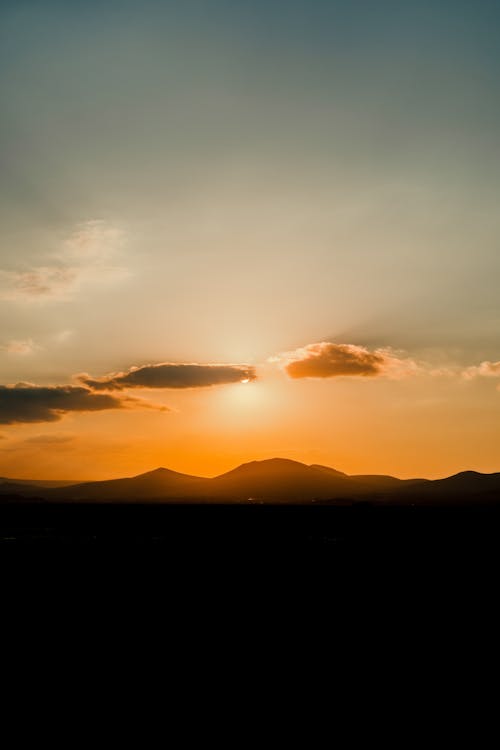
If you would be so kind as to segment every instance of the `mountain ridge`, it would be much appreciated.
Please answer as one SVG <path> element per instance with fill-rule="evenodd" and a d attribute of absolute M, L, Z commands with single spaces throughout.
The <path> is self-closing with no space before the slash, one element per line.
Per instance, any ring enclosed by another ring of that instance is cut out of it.
<path fill-rule="evenodd" d="M 292 503 L 351 503 L 360 501 L 381 504 L 398 502 L 406 504 L 451 503 L 467 498 L 479 498 L 487 502 L 500 502 L 500 472 L 485 474 L 474 471 L 465 471 L 437 480 L 421 479 L 401 479 L 388 475 L 348 475 L 336 469 L 318 464 L 307 464 L 289 459 L 273 458 L 247 462 L 212 478 L 196 476 L 161 467 L 134 476 L 107 480 L 69 483 L 47 480 L 16 480 L 0 479 L 0 497 L 40 498 L 54 502 L 112 502 L 116 501 L 135 502 L 209 502 Z"/>

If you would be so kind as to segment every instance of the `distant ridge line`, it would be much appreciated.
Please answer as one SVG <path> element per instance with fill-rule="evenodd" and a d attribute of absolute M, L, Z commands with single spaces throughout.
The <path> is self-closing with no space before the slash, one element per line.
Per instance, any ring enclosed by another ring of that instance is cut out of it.
<path fill-rule="evenodd" d="M 391 503 L 416 504 L 469 501 L 500 503 L 500 472 L 485 474 L 474 471 L 464 471 L 442 479 L 401 479 L 388 475 L 359 474 L 349 475 L 330 467 L 319 464 L 308 465 L 291 459 L 272 458 L 246 462 L 222 474 L 209 478 L 181 473 L 162 466 L 147 472 L 129 477 L 106 480 L 69 483 L 68 481 L 0 479 L 0 498 L 10 496 L 41 498 L 53 502 L 77 501 L 92 502 L 124 501 L 131 502 L 164 502 L 281 503 L 369 503 L 378 504 Z"/>

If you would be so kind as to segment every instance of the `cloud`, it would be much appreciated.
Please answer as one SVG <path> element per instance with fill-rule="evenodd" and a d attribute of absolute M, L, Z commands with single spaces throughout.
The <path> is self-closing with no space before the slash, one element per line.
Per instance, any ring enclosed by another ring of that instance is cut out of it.
<path fill-rule="evenodd" d="M 19 383 L 15 385 L 0 385 L 0 424 L 9 424 L 58 421 L 65 414 L 69 412 L 88 412 L 115 409 L 134 408 L 150 408 L 166 411 L 167 407 L 152 404 L 142 399 L 127 397 L 116 397 L 109 394 L 97 394 L 84 387 L 71 385 L 39 386 L 28 383 Z"/>
<path fill-rule="evenodd" d="M 76 436 L 71 434 L 39 434 L 24 439 L 23 443 L 25 444 L 38 446 L 53 445 L 62 445 L 74 441 Z"/>
<path fill-rule="evenodd" d="M 124 231 L 102 220 L 91 220 L 79 225 L 64 243 L 61 252 L 55 253 L 55 257 L 65 262 L 70 261 L 90 261 L 100 263 L 107 260 L 118 252 L 124 241 Z"/>
<path fill-rule="evenodd" d="M 37 344 L 31 339 L 26 339 L 24 340 L 12 340 L 8 342 L 4 345 L 0 345 L 0 351 L 4 351 L 10 354 L 25 355 L 31 354 L 42 347 Z"/>
<path fill-rule="evenodd" d="M 3 299 L 10 300 L 38 300 L 46 298 L 67 299 L 74 290 L 78 277 L 78 269 L 53 266 L 42 266 L 23 271 L 0 271 L 0 294 Z"/>
<path fill-rule="evenodd" d="M 79 225 L 64 243 L 60 249 L 49 256 L 50 263 L 23 269 L 0 270 L 0 299 L 23 301 L 67 300 L 72 298 L 82 284 L 106 282 L 119 280 L 128 275 L 127 269 L 109 264 L 109 259 L 119 251 L 123 242 L 123 231 L 100 220 L 93 220 Z"/>
<path fill-rule="evenodd" d="M 358 377 L 370 377 L 385 376 L 393 378 L 399 378 L 420 372 L 420 366 L 413 360 L 401 357 L 395 352 L 388 348 L 371 351 L 364 347 L 348 344 L 337 344 L 329 342 L 320 342 L 311 344 L 293 351 L 283 353 L 271 360 L 281 362 L 284 370 L 292 379 L 307 378 L 325 378 L 345 376 Z"/>
<path fill-rule="evenodd" d="M 131 368 L 125 372 L 112 373 L 102 377 L 94 378 L 85 373 L 76 376 L 81 383 L 94 390 L 119 390 L 131 388 L 158 389 L 172 389 L 195 388 L 239 382 L 246 380 L 256 380 L 255 369 L 246 365 L 222 364 L 188 364 L 160 363 Z"/>
<path fill-rule="evenodd" d="M 62 345 L 69 341 L 74 335 L 74 331 L 70 329 L 65 329 L 58 332 L 52 336 L 52 341 L 59 345 Z"/>
<path fill-rule="evenodd" d="M 0 448 L 1 453 L 14 453 L 20 450 L 24 451 L 28 450 L 43 451 L 45 448 L 61 450 L 72 449 L 72 444 L 77 438 L 77 436 L 69 433 L 58 433 L 56 434 L 40 434 L 31 436 L 21 439 L 11 440 L 7 443 L 7 447 Z"/>
<path fill-rule="evenodd" d="M 479 377 L 500 377 L 500 362 L 483 361 L 478 366 L 471 366 L 465 369 L 462 374 L 465 379 L 470 380 Z"/>

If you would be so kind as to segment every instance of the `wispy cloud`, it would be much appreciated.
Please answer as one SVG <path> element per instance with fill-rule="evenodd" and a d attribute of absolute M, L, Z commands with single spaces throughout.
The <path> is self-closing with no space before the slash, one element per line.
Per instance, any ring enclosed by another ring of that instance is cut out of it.
<path fill-rule="evenodd" d="M 51 337 L 53 342 L 59 345 L 62 345 L 71 340 L 74 335 L 74 331 L 70 329 L 65 329 L 56 333 Z"/>
<path fill-rule="evenodd" d="M 7 300 L 32 301 L 59 300 L 70 300 L 82 285 L 90 283 L 107 283 L 122 279 L 128 275 L 128 271 L 123 267 L 110 262 L 118 254 L 123 244 L 124 236 L 122 231 L 101 220 L 93 220 L 79 225 L 59 249 L 50 254 L 44 265 L 0 271 L 0 297 Z"/>
<path fill-rule="evenodd" d="M 39 434 L 25 438 L 22 442 L 27 445 L 37 446 L 42 447 L 55 445 L 59 446 L 73 442 L 76 438 L 77 435 L 65 433 L 59 433 L 57 434 Z"/>
<path fill-rule="evenodd" d="M 133 367 L 124 372 L 111 373 L 104 376 L 95 378 L 85 373 L 75 376 L 82 384 L 95 390 L 120 390 L 133 388 L 156 389 L 175 389 L 196 388 L 254 380 L 256 379 L 255 369 L 247 365 L 235 364 L 194 364 L 160 363 L 138 367 Z"/>
<path fill-rule="evenodd" d="M 53 256 L 64 262 L 68 262 L 72 260 L 76 262 L 92 262 L 101 264 L 116 255 L 123 245 L 125 237 L 123 230 L 102 220 L 92 220 L 79 225 L 71 235 L 64 243 L 60 252 L 56 252 Z"/>
<path fill-rule="evenodd" d="M 0 351 L 3 351 L 9 354 L 20 355 L 29 355 L 42 348 L 41 346 L 33 341 L 33 339 L 26 339 L 24 340 L 12 340 L 0 346 Z"/>
<path fill-rule="evenodd" d="M 271 361 L 280 363 L 286 373 L 293 379 L 308 378 L 326 378 L 346 376 L 353 377 L 373 377 L 384 376 L 392 378 L 399 378 L 416 374 L 421 371 L 421 366 L 414 360 L 403 356 L 389 348 L 382 348 L 371 351 L 364 347 L 351 344 L 340 344 L 329 342 L 317 342 L 292 351 L 282 353 L 276 357 L 271 358 Z"/>
<path fill-rule="evenodd" d="M 78 436 L 74 434 L 57 432 L 52 434 L 38 434 L 22 438 L 17 438 L 13 437 L 3 446 L 0 449 L 1 453 L 15 453 L 21 450 L 24 454 L 27 451 L 34 451 L 38 453 L 45 450 L 54 451 L 72 450 L 76 441 L 78 440 Z"/>
<path fill-rule="evenodd" d="M 31 301 L 47 299 L 64 300 L 70 298 L 76 287 L 78 278 L 78 269 L 52 266 L 42 266 L 25 270 L 5 271 L 0 269 L 0 296 L 7 300 L 26 300 Z"/>
<path fill-rule="evenodd" d="M 489 361 L 484 361 L 479 364 L 480 365 L 467 367 L 462 373 L 463 377 L 467 380 L 471 380 L 478 377 L 495 378 L 500 378 L 500 361 L 495 362 Z"/>

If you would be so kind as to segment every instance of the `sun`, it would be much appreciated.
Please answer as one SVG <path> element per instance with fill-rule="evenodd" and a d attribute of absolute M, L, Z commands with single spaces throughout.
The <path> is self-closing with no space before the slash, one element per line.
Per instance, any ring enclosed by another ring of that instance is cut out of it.
<path fill-rule="evenodd" d="M 250 382 L 250 378 L 245 378 L 239 381 L 241 382 L 239 383 L 246 384 Z"/>

